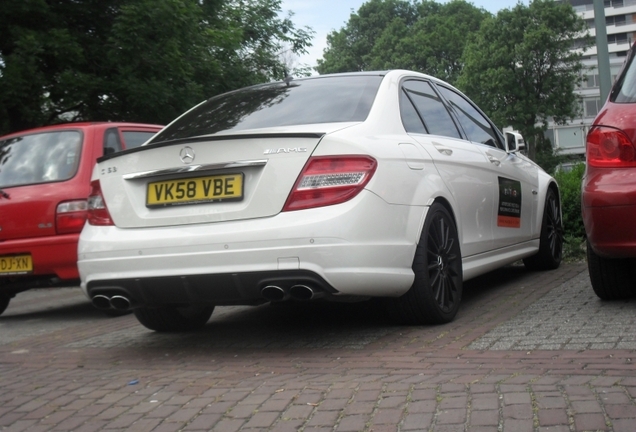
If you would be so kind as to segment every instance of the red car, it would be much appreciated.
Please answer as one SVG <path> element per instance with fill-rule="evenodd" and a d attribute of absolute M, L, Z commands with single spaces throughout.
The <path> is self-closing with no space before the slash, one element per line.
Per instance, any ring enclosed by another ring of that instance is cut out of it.
<path fill-rule="evenodd" d="M 163 126 L 129 123 L 74 123 L 38 128 L 0 137 L 0 314 L 6 309 L 11 298 L 20 292 L 33 288 L 71 286 L 80 285 L 77 265 L 77 246 L 79 235 L 85 222 L 91 175 L 98 157 L 127 148 L 137 147 L 153 136 Z"/>
<path fill-rule="evenodd" d="M 590 277 L 593 288 L 598 297 L 607 300 L 631 297 L 636 293 L 636 77 L 635 45 L 630 51 L 622 70 L 613 86 L 608 100 L 596 118 L 587 136 L 587 166 L 582 185 L 582 214 L 588 241 L 588 264 Z"/>

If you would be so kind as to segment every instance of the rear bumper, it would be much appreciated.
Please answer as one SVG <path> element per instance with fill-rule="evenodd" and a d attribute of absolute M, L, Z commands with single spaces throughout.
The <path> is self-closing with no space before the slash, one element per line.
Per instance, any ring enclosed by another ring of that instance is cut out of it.
<path fill-rule="evenodd" d="M 181 303 L 184 299 L 216 304 L 251 304 L 263 300 L 260 291 L 267 283 L 274 282 L 287 286 L 298 283 L 313 284 L 321 292 L 332 295 L 373 296 L 399 296 L 409 289 L 414 278 L 411 266 L 426 207 L 391 205 L 366 190 L 353 200 L 343 204 L 316 209 L 282 213 L 270 218 L 159 228 L 125 229 L 87 225 L 81 235 L 79 246 L 79 267 L 83 288 L 89 297 L 109 290 L 130 295 L 134 303 L 153 304 Z"/>
<path fill-rule="evenodd" d="M 88 283 L 86 290 L 88 297 L 103 296 L 110 298 L 120 296 L 127 298 L 133 308 L 140 305 L 149 306 L 202 304 L 229 305 L 259 304 L 266 301 L 261 292 L 264 287 L 278 287 L 286 293 L 285 298 L 291 298 L 292 287 L 299 285 L 310 287 L 319 296 L 337 294 L 336 290 L 316 273 L 300 270 L 277 271 L 216 274 L 183 275 L 129 279 L 115 279 L 107 281 L 93 281 Z"/>
<path fill-rule="evenodd" d="M 623 258 L 636 257 L 636 205 L 630 206 L 608 207 L 584 207 L 583 212 L 583 218 L 588 241 L 593 250 L 600 256 L 611 258 Z"/>
<path fill-rule="evenodd" d="M 588 175 L 583 179 L 582 190 L 582 214 L 588 242 L 597 255 L 609 258 L 623 258 L 636 257 L 636 171 L 631 169 L 615 170 L 604 170 L 588 168 Z"/>
<path fill-rule="evenodd" d="M 33 273 L 25 275 L 0 275 L 0 281 L 5 282 L 3 289 L 10 285 L 24 290 L 29 288 L 76 285 L 79 279 L 77 264 L 77 247 L 79 234 L 62 235 L 27 239 L 8 240 L 0 243 L 0 255 L 22 254 L 27 253 L 31 255 L 33 263 Z"/>

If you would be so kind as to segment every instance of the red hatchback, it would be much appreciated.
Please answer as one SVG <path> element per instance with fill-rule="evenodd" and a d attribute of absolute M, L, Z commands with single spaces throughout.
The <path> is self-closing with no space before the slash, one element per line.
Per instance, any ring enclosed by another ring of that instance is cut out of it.
<path fill-rule="evenodd" d="M 636 294 L 636 76 L 635 45 L 630 51 L 622 70 L 613 86 L 608 100 L 596 118 L 587 136 L 587 167 L 582 184 L 582 212 L 588 243 L 588 266 L 593 289 L 599 298 L 609 300 L 629 297 Z"/>
<path fill-rule="evenodd" d="M 127 148 L 137 147 L 150 138 L 163 127 L 156 125 L 125 123 L 73 123 L 34 129 L 0 137 L 0 313 L 4 312 L 11 298 L 20 292 L 33 288 L 69 286 L 79 286 L 79 278 L 77 266 L 77 246 L 79 235 L 85 222 L 91 174 L 98 157 Z"/>

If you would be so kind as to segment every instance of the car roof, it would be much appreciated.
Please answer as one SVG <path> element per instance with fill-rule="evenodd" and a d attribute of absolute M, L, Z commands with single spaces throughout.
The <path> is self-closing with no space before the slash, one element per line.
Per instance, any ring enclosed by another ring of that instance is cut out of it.
<path fill-rule="evenodd" d="M 163 125 L 127 122 L 72 122 L 68 123 L 64 123 L 39 127 L 15 132 L 0 137 L 0 140 L 2 140 L 18 136 L 49 131 L 75 129 L 85 129 L 93 127 L 124 127 L 153 128 L 163 128 Z"/>

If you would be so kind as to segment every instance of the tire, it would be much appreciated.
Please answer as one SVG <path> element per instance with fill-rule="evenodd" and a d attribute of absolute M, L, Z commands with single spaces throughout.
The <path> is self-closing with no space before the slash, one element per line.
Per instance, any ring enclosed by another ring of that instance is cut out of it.
<path fill-rule="evenodd" d="M 636 279 L 629 259 L 610 259 L 601 257 L 596 254 L 588 243 L 587 248 L 587 258 L 589 274 L 593 290 L 598 297 L 603 300 L 615 300 L 628 298 L 636 295 Z"/>
<path fill-rule="evenodd" d="M 462 261 L 456 225 L 452 217 L 446 208 L 438 203 L 434 203 L 428 211 L 420 239 L 416 251 L 412 267 L 415 276 L 414 283 L 407 293 L 397 299 L 389 299 L 389 314 L 400 323 L 412 325 L 433 324 L 443 324 L 452 321 L 458 312 L 462 294 Z"/>
<path fill-rule="evenodd" d="M 562 218 L 560 204 L 558 196 L 553 189 L 548 189 L 542 221 L 540 237 L 540 245 L 538 253 L 530 257 L 523 259 L 525 267 L 530 270 L 553 270 L 558 268 L 562 260 L 564 231 L 562 224 Z"/>
<path fill-rule="evenodd" d="M 1 294 L 0 295 L 0 315 L 6 310 L 9 304 L 12 297 L 7 295 Z"/>
<path fill-rule="evenodd" d="M 159 332 L 184 332 L 196 330 L 202 328 L 210 318 L 214 310 L 214 306 L 196 306 L 193 305 L 185 307 L 166 306 L 156 307 L 144 307 L 133 309 L 134 314 L 141 324 L 150 329 Z"/>

